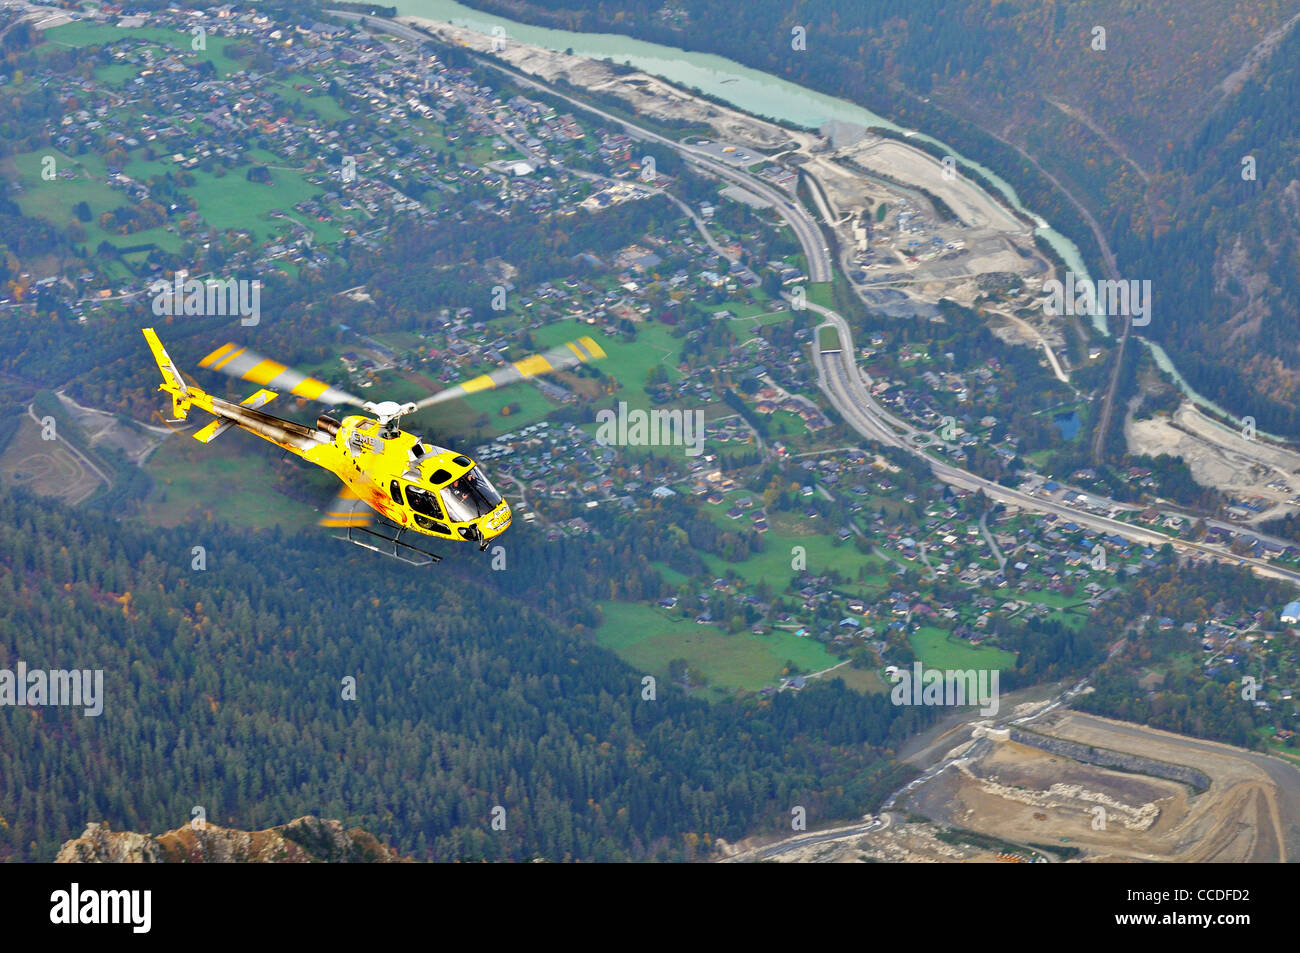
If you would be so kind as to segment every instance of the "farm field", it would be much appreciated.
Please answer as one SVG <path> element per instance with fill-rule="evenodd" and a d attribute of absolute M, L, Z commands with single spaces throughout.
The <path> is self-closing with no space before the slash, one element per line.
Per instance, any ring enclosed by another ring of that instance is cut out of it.
<path fill-rule="evenodd" d="M 702 674 L 713 688 L 728 691 L 738 689 L 753 691 L 778 682 L 787 662 L 794 662 L 802 672 L 820 671 L 840 661 L 816 641 L 778 630 L 768 635 L 758 636 L 748 632 L 729 635 L 709 626 L 670 616 L 663 610 L 637 603 L 606 602 L 599 604 L 605 620 L 595 633 L 597 643 L 613 651 L 634 668 L 663 679 L 668 678 L 669 662 L 675 659 L 684 659 L 690 671 Z"/>
<path fill-rule="evenodd" d="M 972 646 L 963 640 L 952 638 L 948 632 L 931 626 L 922 626 L 908 639 L 924 667 L 940 669 L 1000 669 L 1013 667 L 1015 663 L 1015 654 L 989 646 Z"/>

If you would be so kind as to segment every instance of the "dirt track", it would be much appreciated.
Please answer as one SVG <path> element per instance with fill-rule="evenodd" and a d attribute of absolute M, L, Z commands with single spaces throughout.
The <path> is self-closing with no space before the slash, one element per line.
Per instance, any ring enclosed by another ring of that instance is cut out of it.
<path fill-rule="evenodd" d="M 26 414 L 20 421 L 18 431 L 0 458 L 0 481 L 10 485 L 17 485 L 43 496 L 53 496 L 70 505 L 77 505 L 96 491 L 105 481 L 85 466 L 69 445 L 58 440 L 42 440 L 42 425 Z"/>

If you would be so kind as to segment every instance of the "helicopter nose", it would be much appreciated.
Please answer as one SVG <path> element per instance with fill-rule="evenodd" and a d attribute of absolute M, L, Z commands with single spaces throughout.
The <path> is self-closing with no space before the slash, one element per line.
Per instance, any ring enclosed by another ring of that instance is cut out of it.
<path fill-rule="evenodd" d="M 490 538 L 500 535 L 510 525 L 512 518 L 512 512 L 509 504 L 503 501 L 499 507 L 483 519 L 482 532 L 484 538 Z"/>

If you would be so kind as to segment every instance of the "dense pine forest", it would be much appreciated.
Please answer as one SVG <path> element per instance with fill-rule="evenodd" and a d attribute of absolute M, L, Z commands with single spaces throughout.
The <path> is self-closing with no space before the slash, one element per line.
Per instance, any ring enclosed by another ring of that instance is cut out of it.
<path fill-rule="evenodd" d="M 21 495 L 4 495 L 0 508 L 0 667 L 104 669 L 105 701 L 99 718 L 64 708 L 7 708 L 0 720 L 0 857 L 45 861 L 90 821 L 107 820 L 113 828 L 157 833 L 185 823 L 198 805 L 212 822 L 243 829 L 268 827 L 309 812 L 366 828 L 404 853 L 420 859 L 679 859 L 701 856 L 719 839 L 787 830 L 792 806 L 803 805 L 811 822 L 854 816 L 870 809 L 907 777 L 889 751 L 926 720 L 927 709 L 893 707 L 886 696 L 857 695 L 837 683 L 811 685 L 800 695 L 707 704 L 660 683 L 655 700 L 643 700 L 642 675 L 584 639 L 582 625 L 568 628 L 496 590 L 531 592 L 530 602 L 547 603 L 549 581 L 574 576 L 553 598 L 571 603 L 584 575 L 529 556 L 537 542 L 520 529 L 512 539 L 511 570 L 493 574 L 477 554 L 454 553 L 435 570 L 412 570 L 320 537 L 188 528 L 152 532 Z M 205 546 L 207 570 L 193 570 L 192 546 Z M 506 830 L 491 829 L 492 808 L 505 807 Z M 344 700 L 343 679 L 355 678 L 355 700 Z M 579 551 L 553 550 L 551 556 L 582 560 Z"/>

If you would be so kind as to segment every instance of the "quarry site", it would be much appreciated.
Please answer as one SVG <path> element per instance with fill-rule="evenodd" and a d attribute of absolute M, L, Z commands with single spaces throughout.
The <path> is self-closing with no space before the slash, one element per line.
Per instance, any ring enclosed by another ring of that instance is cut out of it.
<path fill-rule="evenodd" d="M 1300 847 L 1300 789 L 1293 770 L 1278 758 L 1068 710 L 1058 710 L 1032 722 L 1032 727 L 992 728 L 969 722 L 949 731 L 939 741 L 953 746 L 881 815 L 863 824 L 775 842 L 728 845 L 728 861 L 833 862 L 903 861 L 910 862 L 1286 862 Z"/>
<path fill-rule="evenodd" d="M 920 306 L 931 308 L 943 296 L 969 305 L 987 289 L 979 277 L 992 274 L 1007 276 L 1006 288 L 1018 292 L 1003 299 L 1007 309 L 1035 308 L 1048 325 L 1060 319 L 1047 319 L 1035 305 L 1042 282 L 1050 272 L 1050 264 L 1034 244 L 1032 227 L 969 178 L 947 172 L 939 159 L 916 147 L 843 123 L 829 123 L 817 132 L 787 128 L 704 99 L 645 72 L 616 69 L 612 64 L 510 41 L 495 54 L 515 68 L 550 82 L 565 82 L 597 94 L 617 96 L 638 116 L 712 126 L 717 140 L 755 152 L 754 170 L 765 160 L 803 168 L 816 182 L 817 210 L 838 235 L 855 288 L 868 304 L 896 316 Z M 432 31 L 444 39 L 484 53 L 492 51 L 494 38 L 469 29 L 422 18 L 398 18 Z M 936 210 L 930 195 L 945 204 L 955 217 L 948 219 Z M 1023 343 L 1038 346 L 1032 335 Z"/>
<path fill-rule="evenodd" d="M 1218 489 L 1238 504 L 1229 514 L 1248 524 L 1281 517 L 1300 511 L 1300 452 L 1272 443 L 1261 437 L 1250 439 L 1205 415 L 1189 401 L 1184 401 L 1175 411 L 1142 420 L 1126 419 L 1125 434 L 1131 452 L 1157 456 L 1161 454 L 1183 457 L 1197 483 Z"/>

